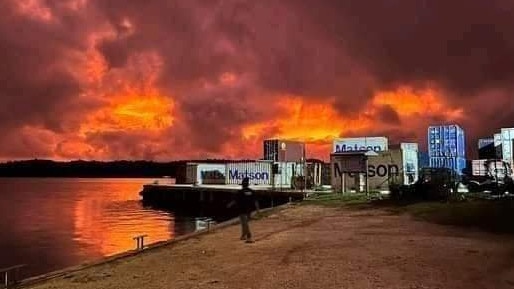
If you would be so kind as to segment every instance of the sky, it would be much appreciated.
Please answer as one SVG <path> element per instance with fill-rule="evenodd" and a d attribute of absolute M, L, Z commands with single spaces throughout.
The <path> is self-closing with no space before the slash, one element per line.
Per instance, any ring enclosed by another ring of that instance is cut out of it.
<path fill-rule="evenodd" d="M 434 124 L 458 123 L 466 130 L 470 158 L 474 157 L 477 138 L 490 136 L 501 127 L 514 127 L 514 109 L 512 93 L 514 76 L 514 1 L 500 0 L 479 1 L 459 0 L 349 0 L 343 1 L 249 0 L 1 0 L 0 5 L 0 95 L 0 159 L 49 158 L 59 160 L 83 159 L 88 160 L 143 159 L 160 161 L 197 158 L 259 158 L 262 154 L 262 140 L 266 138 L 294 139 L 307 142 L 307 155 L 327 160 L 334 137 L 388 136 L 390 143 L 415 141 L 425 148 L 427 127 Z"/>

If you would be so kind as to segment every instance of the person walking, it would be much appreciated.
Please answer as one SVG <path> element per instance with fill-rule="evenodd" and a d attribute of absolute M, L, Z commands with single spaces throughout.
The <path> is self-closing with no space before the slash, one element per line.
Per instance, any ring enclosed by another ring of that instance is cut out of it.
<path fill-rule="evenodd" d="M 235 204 L 238 211 L 241 225 L 241 229 L 242 233 L 240 239 L 246 241 L 246 243 L 253 243 L 252 234 L 250 230 L 249 223 L 251 216 L 253 210 L 256 209 L 259 214 L 259 207 L 258 202 L 255 196 L 255 192 L 249 188 L 249 178 L 245 177 L 242 182 L 242 189 L 238 192 L 236 196 L 235 201 L 231 202 L 228 206 L 229 208 Z"/>

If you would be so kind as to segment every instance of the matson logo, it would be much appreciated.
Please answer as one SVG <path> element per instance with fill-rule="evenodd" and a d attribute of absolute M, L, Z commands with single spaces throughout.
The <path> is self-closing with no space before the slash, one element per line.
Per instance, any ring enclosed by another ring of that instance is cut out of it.
<path fill-rule="evenodd" d="M 240 171 L 236 169 L 237 170 L 229 170 L 229 179 L 237 179 L 239 180 L 244 178 L 247 177 L 251 180 L 268 180 L 269 178 L 269 173 L 265 172 L 248 172 L 246 169 L 244 172 L 240 172 Z"/>
<path fill-rule="evenodd" d="M 201 174 L 201 178 L 204 179 L 220 179 L 224 180 L 225 179 L 225 175 L 219 171 L 217 170 L 211 170 L 209 171 L 202 171 Z"/>
<path fill-rule="evenodd" d="M 373 165 L 368 165 L 368 176 L 371 177 L 383 177 L 398 176 L 399 174 L 399 168 L 398 166 L 394 164 L 390 164 L 384 165 L 385 164 L 381 164 L 377 166 Z M 334 172 L 336 176 L 341 177 L 342 177 L 342 172 L 340 167 L 338 163 L 334 163 Z M 351 177 L 356 176 L 354 175 L 356 174 L 352 173 L 347 174 Z"/>
<path fill-rule="evenodd" d="M 383 149 L 382 147 L 377 145 L 373 146 L 360 146 L 356 144 L 352 145 L 343 144 L 339 145 L 340 144 L 336 145 L 336 152 L 358 151 L 369 150 L 367 151 L 371 150 L 376 151 L 376 152 L 383 151 Z"/>

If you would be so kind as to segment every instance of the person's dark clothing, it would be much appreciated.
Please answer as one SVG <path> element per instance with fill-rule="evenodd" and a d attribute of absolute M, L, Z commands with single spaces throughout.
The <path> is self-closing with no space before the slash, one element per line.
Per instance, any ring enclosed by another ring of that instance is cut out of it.
<path fill-rule="evenodd" d="M 255 204 L 256 200 L 254 191 L 252 189 L 248 188 L 243 188 L 237 193 L 236 200 L 237 207 L 239 214 L 250 214 L 253 210 L 257 209 Z"/>
<path fill-rule="evenodd" d="M 252 242 L 252 235 L 250 230 L 249 223 L 251 218 L 251 214 L 256 207 L 256 199 L 254 191 L 247 187 L 243 186 L 243 188 L 237 193 L 235 201 L 239 215 L 241 224 L 241 240 L 246 240 L 246 242 Z"/>
<path fill-rule="evenodd" d="M 250 216 L 250 214 L 240 214 L 239 216 L 241 224 L 241 240 L 251 240 L 252 236 L 249 226 Z"/>

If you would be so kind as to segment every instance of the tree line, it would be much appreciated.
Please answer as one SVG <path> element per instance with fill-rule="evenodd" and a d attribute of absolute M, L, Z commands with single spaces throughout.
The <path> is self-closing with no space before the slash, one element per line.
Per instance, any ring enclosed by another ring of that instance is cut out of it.
<path fill-rule="evenodd" d="M 113 161 L 85 161 L 81 160 L 60 162 L 61 161 L 43 160 L 34 159 L 36 160 L 11 161 L 0 164 L 0 177 L 77 177 L 92 178 L 99 177 L 126 178 L 161 177 L 166 176 L 175 177 L 178 171 L 184 168 L 186 163 L 191 162 L 214 163 L 221 163 L 227 161 L 219 159 L 211 159 L 199 161 L 193 160 L 173 161 L 169 162 L 139 161 L 129 161 L 125 160 Z"/>

